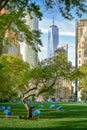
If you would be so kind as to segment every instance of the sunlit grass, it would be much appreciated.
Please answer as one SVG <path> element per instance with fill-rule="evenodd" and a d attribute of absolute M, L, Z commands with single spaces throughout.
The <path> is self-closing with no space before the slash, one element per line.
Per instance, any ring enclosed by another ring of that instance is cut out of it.
<path fill-rule="evenodd" d="M 0 111 L 0 130 L 28 130 L 26 129 L 33 130 L 31 129 L 38 130 L 47 130 L 45 129 L 54 130 L 78 130 L 87 129 L 87 104 L 69 103 L 53 103 L 57 106 L 60 105 L 64 107 L 60 110 L 56 110 L 56 108 L 50 109 L 49 106 L 50 104 L 54 104 L 52 103 L 42 103 L 44 107 L 42 108 L 38 108 L 38 104 L 41 104 L 39 103 L 33 103 L 34 107 L 35 105 L 36 110 L 37 108 L 41 110 L 41 114 L 39 118 L 40 119 L 18 119 L 19 114 L 20 115 L 25 116 L 27 112 L 26 111 L 24 107 L 21 103 L 8 103 L 4 104 L 0 104 L 0 106 L 2 105 L 9 106 L 11 107 L 12 115 L 14 117 L 10 118 L 6 118 L 3 112 L 4 111 Z M 4 117 L 1 117 L 2 113 Z"/>

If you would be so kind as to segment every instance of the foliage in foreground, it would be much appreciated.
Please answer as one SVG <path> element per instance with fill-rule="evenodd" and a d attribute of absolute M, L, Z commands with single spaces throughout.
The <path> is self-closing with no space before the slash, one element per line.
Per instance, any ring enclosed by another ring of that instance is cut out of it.
<path fill-rule="evenodd" d="M 6 11 L 4 14 L 0 15 L 0 28 L 2 31 L 0 33 L 0 50 L 2 50 L 3 45 L 3 41 L 4 39 L 4 44 L 13 44 L 15 43 L 17 45 L 19 41 L 23 41 L 25 39 L 27 42 L 27 44 L 32 45 L 33 48 L 35 48 L 34 45 L 34 41 L 35 41 L 40 45 L 42 45 L 41 38 L 40 40 L 41 32 L 36 30 L 31 30 L 31 29 L 30 25 L 26 25 L 26 22 L 25 17 L 27 14 L 27 13 L 33 18 L 34 13 L 41 21 L 42 15 L 41 11 L 44 12 L 43 10 L 43 6 L 45 9 L 45 7 L 47 8 L 46 12 L 49 8 L 50 9 L 57 12 L 57 11 L 65 18 L 70 20 L 74 18 L 76 16 L 81 17 L 83 13 L 87 13 L 87 4 L 86 0 L 60 0 L 42 0 L 39 2 L 36 0 L 1 0 L 0 3 L 0 12 L 3 8 L 7 10 Z M 8 34 L 10 36 L 5 36 Z M 71 12 L 73 11 L 74 13 Z"/>
<path fill-rule="evenodd" d="M 18 87 L 18 86 L 26 84 L 26 82 L 27 82 L 29 78 L 28 79 L 29 69 L 29 64 L 28 64 L 25 62 L 24 62 L 18 57 L 12 55 L 6 54 L 4 54 L 0 56 L 0 97 L 1 95 L 2 99 L 10 97 L 9 98 L 11 99 L 12 98 L 15 93 L 16 95 L 16 91 Z"/>
<path fill-rule="evenodd" d="M 41 5 L 45 6 L 47 9 L 52 8 L 50 9 L 56 8 L 57 8 L 57 9 L 62 15 L 64 17 L 68 19 L 72 19 L 73 18 L 73 14 L 71 13 L 73 9 L 75 13 L 75 15 L 76 15 L 80 17 L 82 16 L 82 13 L 86 13 L 87 11 L 86 6 L 87 8 L 86 0 L 67 0 L 69 1 L 65 0 L 60 0 L 62 1 L 58 0 L 57 1 L 55 0 L 43 0 L 39 2 L 36 1 L 38 0 L 34 0 L 35 3 Z M 14 6 L 14 7 L 20 3 L 21 6 L 21 4 L 25 6 L 23 7 L 25 7 L 29 6 L 26 4 L 30 4 L 31 9 L 31 11 L 33 10 L 37 12 L 38 13 L 36 9 L 38 8 L 33 8 L 31 5 L 33 5 L 33 0 L 25 0 L 25 2 L 21 1 L 23 0 L 16 1 L 18 0 L 13 1 L 15 0 L 1 0 L 0 5 L 0 10 L 11 2 Z M 42 7 L 43 6 L 39 7 L 42 8 Z"/>

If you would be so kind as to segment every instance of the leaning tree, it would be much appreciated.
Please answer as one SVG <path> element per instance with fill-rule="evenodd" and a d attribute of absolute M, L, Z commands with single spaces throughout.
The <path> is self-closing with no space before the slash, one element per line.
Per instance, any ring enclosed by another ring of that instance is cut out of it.
<path fill-rule="evenodd" d="M 22 101 L 26 108 L 28 113 L 27 116 L 28 118 L 32 117 L 31 109 L 32 109 L 30 104 L 28 104 L 25 102 L 27 98 L 31 97 L 32 96 L 38 97 L 40 95 L 44 96 L 43 94 L 47 93 L 48 95 L 51 94 L 51 95 L 54 94 L 55 90 L 55 87 L 54 87 L 56 83 L 56 81 L 60 78 L 72 81 L 72 80 L 76 80 L 74 79 L 78 78 L 78 74 L 77 74 L 78 72 L 76 68 L 74 68 L 70 62 L 68 62 L 64 55 L 60 54 L 59 55 L 50 59 L 47 59 L 42 62 L 41 63 L 40 65 L 35 68 L 33 68 L 29 74 L 30 78 L 29 79 L 28 84 L 26 84 L 26 89 L 27 90 L 23 91 L 22 97 Z M 73 75 L 73 79 L 72 77 Z"/>
<path fill-rule="evenodd" d="M 66 75 L 70 75 L 71 72 L 72 74 L 70 67 L 71 69 L 71 65 L 65 60 L 64 59 L 66 58 L 62 58 L 62 56 L 60 60 L 58 57 L 50 60 L 51 61 L 47 61 L 44 63 L 35 68 L 31 69 L 30 68 L 28 64 L 24 62 L 19 58 L 18 57 L 7 54 L 4 54 L 0 56 L 0 91 L 1 89 L 0 94 L 4 99 L 4 95 L 9 95 L 7 96 L 12 97 L 13 92 L 17 94 L 17 95 L 21 97 L 23 103 L 28 113 L 27 114 L 27 118 L 31 118 L 32 116 L 31 105 L 26 103 L 26 99 L 31 98 L 29 97 L 33 96 L 37 97 L 43 93 L 48 92 L 48 93 L 53 92 L 53 89 L 57 79 L 59 78 L 57 77 L 62 77 L 67 78 Z"/>

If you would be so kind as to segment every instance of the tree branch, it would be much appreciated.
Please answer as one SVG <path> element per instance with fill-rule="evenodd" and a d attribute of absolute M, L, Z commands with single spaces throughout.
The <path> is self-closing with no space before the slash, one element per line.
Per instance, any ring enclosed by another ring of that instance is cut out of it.
<path fill-rule="evenodd" d="M 0 11 L 6 6 L 9 1 L 10 0 L 3 0 L 5 1 L 1 0 L 0 1 Z"/>
<path fill-rule="evenodd" d="M 46 86 L 45 88 L 46 84 L 42 90 L 40 89 L 41 90 L 37 93 L 37 97 L 38 96 L 43 93 L 50 89 L 53 85 L 54 86 L 55 83 L 57 78 L 56 76 L 54 80 L 52 83 L 52 84 L 47 87 Z"/>
<path fill-rule="evenodd" d="M 37 89 L 37 86 L 34 87 L 28 90 L 24 93 L 22 94 L 25 95 L 27 94 L 31 91 Z"/>

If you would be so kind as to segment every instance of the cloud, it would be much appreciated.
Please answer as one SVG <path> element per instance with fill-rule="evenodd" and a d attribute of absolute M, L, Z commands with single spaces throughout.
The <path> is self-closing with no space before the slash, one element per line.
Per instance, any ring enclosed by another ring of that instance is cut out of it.
<path fill-rule="evenodd" d="M 62 31 L 64 32 L 61 31 L 60 30 L 59 35 L 68 36 L 75 36 L 75 33 L 73 32 L 66 32 Z M 40 28 L 41 32 L 43 33 L 47 33 L 48 35 L 48 29 Z"/>
<path fill-rule="evenodd" d="M 44 33 L 48 33 L 48 29 L 40 28 L 41 32 Z"/>
<path fill-rule="evenodd" d="M 75 36 L 75 33 L 73 32 L 65 32 L 67 33 L 63 32 L 59 32 L 59 35 L 68 36 Z"/>

